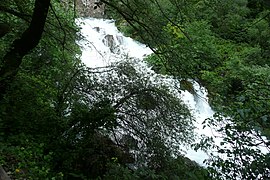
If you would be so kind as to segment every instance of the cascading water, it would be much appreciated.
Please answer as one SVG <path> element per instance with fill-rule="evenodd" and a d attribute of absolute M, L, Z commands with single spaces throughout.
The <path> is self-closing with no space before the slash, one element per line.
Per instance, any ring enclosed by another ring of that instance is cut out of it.
<path fill-rule="evenodd" d="M 147 65 L 147 64 L 142 61 L 144 57 L 145 57 L 153 52 L 144 45 L 140 43 L 135 41 L 128 37 L 124 37 L 123 34 L 118 31 L 115 25 L 113 20 L 106 20 L 100 19 L 88 18 L 86 19 L 77 20 L 80 25 L 82 34 L 85 38 L 78 43 L 82 46 L 82 55 L 81 60 L 89 67 L 103 67 L 107 65 L 112 62 L 116 62 L 125 59 L 124 57 L 132 57 L 141 60 L 137 65 L 142 67 L 147 71 L 153 72 Z M 187 91 L 182 91 L 181 96 L 182 100 L 188 105 L 196 119 L 196 132 L 199 134 L 204 134 L 208 136 L 212 135 L 210 129 L 203 129 L 201 123 L 207 118 L 211 117 L 213 114 L 213 112 L 207 101 L 207 93 L 204 88 L 201 88 L 195 81 L 193 84 L 196 95 L 192 94 Z M 204 152 L 200 151 L 196 152 L 187 148 L 187 152 L 186 156 L 191 159 L 194 160 L 200 164 L 203 164 L 203 161 L 209 157 Z M 168 85 L 170 82 L 169 78 L 165 78 L 161 81 L 168 81 Z"/>
<path fill-rule="evenodd" d="M 119 32 L 115 25 L 113 20 L 107 20 L 100 19 L 88 18 L 80 21 L 81 31 L 82 35 L 86 38 L 78 43 L 83 47 L 81 60 L 89 67 L 103 67 L 107 65 L 112 62 L 118 61 L 120 56 L 127 56 L 136 58 L 141 59 L 147 55 L 151 54 L 153 52 L 144 45 L 137 42 L 128 37 L 124 37 L 122 33 Z"/>

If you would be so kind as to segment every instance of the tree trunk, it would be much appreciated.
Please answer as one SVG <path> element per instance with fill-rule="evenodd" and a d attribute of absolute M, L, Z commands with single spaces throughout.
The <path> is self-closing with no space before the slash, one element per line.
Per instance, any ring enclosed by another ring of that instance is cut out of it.
<path fill-rule="evenodd" d="M 15 40 L 12 44 L 10 49 L 5 55 L 2 60 L 2 66 L 0 70 L 0 103 L 3 98 L 4 95 L 7 91 L 9 85 L 13 80 L 17 73 L 22 62 L 23 57 L 27 54 L 34 48 L 36 47 L 40 40 L 43 32 L 50 4 L 50 0 L 36 0 L 33 13 L 31 22 L 29 26 L 24 32 L 20 38 Z"/>

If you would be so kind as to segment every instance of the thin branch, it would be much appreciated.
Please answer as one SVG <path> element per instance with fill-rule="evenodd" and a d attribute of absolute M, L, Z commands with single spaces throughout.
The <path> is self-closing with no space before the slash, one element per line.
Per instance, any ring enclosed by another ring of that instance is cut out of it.
<path fill-rule="evenodd" d="M 31 15 L 22 13 L 11 9 L 9 9 L 3 6 L 0 6 L 0 12 L 3 11 L 1 12 L 5 12 L 15 16 L 24 20 L 29 23 L 30 23 L 31 17 Z"/>
<path fill-rule="evenodd" d="M 107 1 L 101 0 L 102 2 L 115 9 L 129 24 L 130 25 L 137 31 L 141 31 L 131 22 L 133 21 L 139 24 L 148 34 L 149 35 L 154 39 L 155 35 L 151 35 L 153 34 L 146 28 L 148 28 L 147 25 L 146 25 L 138 20 L 134 19 L 133 17 L 134 13 L 130 18 L 130 15 L 126 14 L 122 11 L 116 6 L 114 4 L 110 3 Z M 149 47 L 155 54 L 158 53 L 153 47 L 149 46 Z M 147 42 L 145 38 L 143 36 L 139 35 L 141 39 L 145 42 Z"/>
<path fill-rule="evenodd" d="M 239 32 L 244 32 L 248 30 L 248 29 L 252 27 L 264 19 L 268 16 L 270 15 L 270 12 L 269 12 L 264 16 L 262 17 L 258 20 L 253 23 L 242 30 Z"/>
<path fill-rule="evenodd" d="M 136 90 L 127 95 L 119 100 L 113 107 L 117 109 L 120 107 L 121 107 L 122 104 L 135 95 L 141 94 L 147 92 L 152 92 L 156 93 L 161 94 L 158 89 L 148 88 L 144 89 Z"/>
<path fill-rule="evenodd" d="M 184 35 L 185 36 L 186 36 L 189 41 L 192 42 L 192 40 L 186 32 L 182 30 L 182 28 L 168 17 L 162 9 L 162 8 L 158 2 L 159 1 L 155 0 L 156 4 L 157 4 L 159 9 L 164 17 L 172 24 L 178 28 Z"/>
<path fill-rule="evenodd" d="M 52 5 L 51 4 L 50 2 L 50 7 L 58 23 L 64 34 L 64 37 L 62 42 L 63 50 L 65 49 L 66 36 L 66 32 L 63 26 L 62 25 L 61 20 L 60 22 L 59 18 L 56 13 Z"/>

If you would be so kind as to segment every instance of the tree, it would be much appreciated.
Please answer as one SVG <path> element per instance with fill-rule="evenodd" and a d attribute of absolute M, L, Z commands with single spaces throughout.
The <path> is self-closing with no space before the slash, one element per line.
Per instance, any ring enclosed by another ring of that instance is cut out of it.
<path fill-rule="evenodd" d="M 2 101 L 3 97 L 6 92 L 8 87 L 9 81 L 12 81 L 17 73 L 20 66 L 22 62 L 23 57 L 31 50 L 35 47 L 36 47 L 41 38 L 44 28 L 50 3 L 50 0 L 44 0 L 38 1 L 36 0 L 33 13 L 31 22 L 29 26 L 24 32 L 19 39 L 15 40 L 12 44 L 10 50 L 6 53 L 1 62 L 0 77 L 0 101 Z"/>
<path fill-rule="evenodd" d="M 147 69 L 140 69 L 135 62 L 128 61 L 113 64 L 106 68 L 97 69 L 83 68 L 80 80 L 78 80 L 76 90 L 82 96 L 71 106 L 70 127 L 65 136 L 71 145 L 76 149 L 80 147 L 87 147 L 87 149 L 95 149 L 100 146 L 94 146 L 93 137 L 99 136 L 113 139 L 113 147 L 118 147 L 120 152 L 125 152 L 125 160 L 119 153 L 114 154 L 121 165 L 125 165 L 127 160 L 136 167 L 146 168 L 147 167 L 155 171 L 163 168 L 163 164 L 168 158 L 172 158 L 172 155 L 177 156 L 181 155 L 181 149 L 180 144 L 184 145 L 188 145 L 193 138 L 193 119 L 187 108 L 180 99 L 176 96 L 177 92 L 171 92 L 170 87 L 159 79 L 159 76 L 150 81 L 148 77 L 155 77 L 152 73 L 144 74 Z M 117 150 L 111 150 L 111 153 L 101 154 L 99 156 L 106 160 L 102 163 L 101 159 L 97 160 L 100 164 L 100 169 L 104 169 L 106 164 L 109 163 L 111 158 L 114 158 L 113 153 Z M 88 163 L 87 169 L 91 172 L 96 165 Z M 88 150 L 88 157 L 96 156 L 93 150 Z M 87 163 L 86 161 L 80 160 L 81 163 Z M 153 83 L 159 81 L 161 84 Z M 80 151 L 85 152 L 85 148 Z M 102 175 L 101 171 L 98 175 Z"/>
<path fill-rule="evenodd" d="M 32 49 L 37 45 L 41 37 L 46 19 L 50 2 L 49 0 L 44 0 L 40 1 L 36 1 L 31 23 L 28 29 L 22 34 L 21 38 L 13 42 L 12 47 L 9 52 L 8 51 L 1 61 L 0 78 L 0 102 L 2 101 L 3 97 L 7 90 L 8 86 L 8 81 L 12 80 L 16 74 L 21 63 L 23 57 Z M 5 31 L 1 36 L 5 35 L 6 33 Z"/>
<path fill-rule="evenodd" d="M 259 150 L 257 151 L 259 144 L 269 149 L 269 122 L 268 113 L 269 105 L 267 101 L 269 94 L 268 88 L 269 74 L 269 58 L 268 54 L 269 44 L 269 7 L 265 1 L 254 2 L 245 0 L 237 1 L 206 1 L 202 0 L 188 1 L 175 1 L 171 0 L 163 1 L 154 0 L 145 2 L 141 1 L 127 1 L 123 0 L 117 3 L 103 1 L 122 16 L 115 16 L 116 18 L 123 19 L 130 24 L 121 28 L 128 31 L 131 35 L 135 34 L 138 39 L 147 44 L 154 50 L 155 54 L 147 59 L 157 72 L 172 75 L 182 81 L 189 78 L 197 80 L 209 90 L 209 97 L 212 105 L 216 112 L 216 118 L 210 122 L 211 126 L 219 126 L 218 131 L 224 133 L 222 137 L 224 141 L 218 149 L 218 153 L 224 153 L 233 158 L 225 159 L 218 158 L 212 161 L 212 167 L 220 169 L 211 175 L 216 178 L 234 174 L 241 178 L 253 178 L 261 176 L 268 178 L 268 165 L 269 151 L 264 154 Z M 248 143 L 251 137 L 258 138 L 259 142 L 251 144 Z M 247 159 L 241 159 L 244 154 Z M 225 148 L 232 145 L 232 149 Z M 252 163 L 250 167 L 246 162 Z"/>
<path fill-rule="evenodd" d="M 0 116 L 0 142 L 1 146 L 0 150 L 1 154 L 0 158 L 1 164 L 8 172 L 11 172 L 11 178 L 45 178 L 62 176 L 60 172 L 55 172 L 53 169 L 54 164 L 53 160 L 54 152 L 53 145 L 57 141 L 55 137 L 59 136 L 66 130 L 65 124 L 66 120 L 65 113 L 69 100 L 73 97 L 70 93 L 76 78 L 77 71 L 79 48 L 75 43 L 77 27 L 75 25 L 73 10 L 66 6 L 65 8 L 58 2 L 42 1 L 32 1 L 26 2 L 16 1 L 5 1 L 0 5 L 1 15 L 1 20 L 13 28 L 1 38 L 0 49 L 0 53 L 3 58 L 1 61 L 1 90 Z M 42 16 L 38 15 L 42 12 Z"/>
<path fill-rule="evenodd" d="M 107 67 L 94 69 L 85 67 L 78 59 L 80 51 L 76 44 L 78 28 L 74 24 L 76 14 L 72 9 L 57 2 L 51 3 L 47 0 L 37 1 L 12 0 L 0 5 L 1 15 L 1 30 L 0 54 L 3 58 L 0 71 L 0 126 L 0 162 L 7 171 L 11 172 L 11 178 L 50 178 L 54 179 L 89 178 L 178 179 L 207 179 L 228 177 L 234 175 L 241 178 L 252 179 L 262 177 L 269 178 L 269 153 L 262 153 L 258 146 L 269 148 L 269 34 L 269 6 L 263 0 L 254 5 L 254 1 L 186 0 L 153 0 L 147 1 L 139 0 L 101 1 L 107 5 L 109 16 L 115 16 L 119 21 L 118 26 L 126 33 L 147 44 L 156 53 L 146 59 L 157 72 L 175 76 L 171 80 L 136 65 L 137 60 L 126 58 L 126 62 L 117 62 Z M 196 148 L 213 148 L 220 154 L 225 154 L 228 158 L 222 159 L 213 152 L 207 171 L 182 155 L 181 145 L 190 145 L 195 137 L 193 124 L 194 120 L 186 105 L 179 98 L 179 89 L 184 88 L 193 91 L 188 79 L 193 79 L 206 86 L 209 91 L 209 97 L 212 105 L 217 112 L 213 118 L 206 121 L 212 127 L 216 127 L 223 139 L 219 146 L 202 138 L 203 144 L 198 144 Z M 36 17 L 41 13 L 41 21 Z M 182 84 L 178 86 L 179 80 Z"/>

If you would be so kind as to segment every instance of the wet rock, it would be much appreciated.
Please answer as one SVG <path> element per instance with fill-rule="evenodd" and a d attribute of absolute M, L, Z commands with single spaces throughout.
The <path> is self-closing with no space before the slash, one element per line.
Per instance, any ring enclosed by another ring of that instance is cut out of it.
<path fill-rule="evenodd" d="M 110 51 L 113 53 L 118 53 L 120 52 L 119 45 L 118 46 L 116 41 L 117 40 L 115 40 L 113 35 L 106 35 L 102 41 L 108 48 L 109 46 Z"/>
<path fill-rule="evenodd" d="M 94 27 L 93 29 L 97 31 L 98 32 L 100 32 L 100 27 Z"/>
<path fill-rule="evenodd" d="M 119 43 L 119 44 L 123 44 L 123 36 L 121 36 L 117 35 L 116 38 Z"/>
<path fill-rule="evenodd" d="M 117 44 L 115 43 L 113 35 L 106 35 L 103 40 L 103 43 L 107 46 L 111 48 Z"/>

